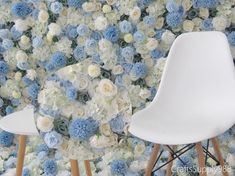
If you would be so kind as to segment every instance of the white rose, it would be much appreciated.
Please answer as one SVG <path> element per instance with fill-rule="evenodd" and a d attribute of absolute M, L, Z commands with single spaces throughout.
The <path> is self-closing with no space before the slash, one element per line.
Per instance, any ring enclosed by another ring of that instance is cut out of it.
<path fill-rule="evenodd" d="M 161 29 L 163 27 L 164 23 L 164 17 L 160 17 L 159 19 L 158 17 L 155 27 L 157 29 Z"/>
<path fill-rule="evenodd" d="M 158 45 L 158 41 L 154 38 L 149 38 L 147 41 L 146 46 L 148 50 L 152 50 L 156 49 Z"/>
<path fill-rule="evenodd" d="M 167 44 L 172 44 L 175 39 L 175 36 L 171 31 L 167 30 L 162 34 L 162 41 L 166 43 Z"/>
<path fill-rule="evenodd" d="M 82 4 L 82 7 L 85 12 L 92 12 L 96 11 L 96 3 L 90 2 L 86 2 Z"/>
<path fill-rule="evenodd" d="M 16 20 L 15 21 L 15 25 L 14 25 L 16 30 L 18 31 L 22 31 L 22 32 L 27 30 L 29 28 L 29 24 L 28 24 L 27 20 L 18 19 Z"/>
<path fill-rule="evenodd" d="M 140 8 L 136 6 L 136 7 L 133 8 L 130 12 L 130 18 L 133 20 L 138 20 L 140 18 L 141 12 Z"/>
<path fill-rule="evenodd" d="M 209 10 L 206 8 L 200 8 L 199 11 L 199 16 L 203 18 L 204 19 L 208 18 L 209 16 Z"/>
<path fill-rule="evenodd" d="M 99 66 L 97 65 L 89 65 L 88 68 L 88 75 L 93 78 L 98 77 L 100 75 L 101 71 Z"/>
<path fill-rule="evenodd" d="M 105 39 L 101 39 L 98 44 L 99 44 L 99 49 L 104 52 L 105 51 L 106 51 L 112 48 L 112 43 L 109 41 Z"/>
<path fill-rule="evenodd" d="M 103 17 L 104 16 L 100 16 L 96 18 L 94 22 L 95 28 L 98 30 L 103 30 L 107 27 L 108 23 L 107 18 Z"/>
<path fill-rule="evenodd" d="M 48 12 L 44 10 L 40 10 L 39 15 L 38 13 L 38 18 L 39 22 L 44 23 L 48 21 L 49 16 Z"/>
<path fill-rule="evenodd" d="M 145 149 L 145 144 L 143 143 L 139 143 L 141 144 L 137 144 L 134 149 L 134 155 L 137 157 L 139 157 L 144 153 Z"/>
<path fill-rule="evenodd" d="M 225 17 L 221 16 L 216 16 L 218 17 L 213 18 L 212 23 L 214 28 L 219 31 L 224 31 L 227 26 L 227 19 Z"/>
<path fill-rule="evenodd" d="M 142 88 L 139 94 L 140 97 L 144 99 L 148 99 L 146 98 L 150 97 L 151 94 L 149 90 L 145 88 L 143 90 Z"/>
<path fill-rule="evenodd" d="M 110 127 L 109 123 L 105 123 L 105 124 L 100 125 L 100 127 L 99 127 L 102 134 L 106 136 L 111 136 L 112 132 L 112 131 Z"/>
<path fill-rule="evenodd" d="M 59 35 L 61 32 L 61 28 L 58 24 L 54 23 L 50 23 L 49 27 L 48 25 L 49 31 L 49 33 L 52 35 Z"/>
<path fill-rule="evenodd" d="M 53 120 L 51 118 L 42 116 L 39 116 L 37 119 L 37 126 L 39 130 L 43 132 L 47 132 L 51 131 L 51 130 L 53 127 Z"/>
<path fill-rule="evenodd" d="M 194 28 L 194 22 L 189 20 L 185 20 L 183 23 L 183 29 L 188 32 L 192 32 Z"/>
<path fill-rule="evenodd" d="M 99 148 L 110 147 L 117 144 L 118 143 L 117 139 L 117 135 L 107 136 L 109 137 L 102 135 L 100 136 L 95 136 L 91 137 L 90 142 L 91 146 L 95 148 Z"/>
<path fill-rule="evenodd" d="M 25 36 L 27 35 L 22 35 L 20 41 L 21 44 L 24 45 L 29 45 L 30 44 L 30 40 L 29 37 Z"/>
<path fill-rule="evenodd" d="M 87 88 L 89 84 L 88 78 L 86 76 L 80 75 L 78 77 L 79 81 L 77 81 L 73 82 L 73 83 L 76 89 L 77 88 L 79 90 L 83 90 Z"/>
<path fill-rule="evenodd" d="M 36 79 L 37 75 L 36 71 L 33 69 L 29 69 L 28 71 L 27 69 L 27 74 L 26 75 L 29 79 L 33 80 Z"/>
<path fill-rule="evenodd" d="M 20 50 L 16 52 L 16 56 L 15 56 L 18 63 L 27 62 L 28 58 L 28 56 L 24 51 Z"/>
<path fill-rule="evenodd" d="M 193 3 L 192 2 L 191 0 L 183 0 L 182 2 L 182 6 L 183 6 L 185 11 L 187 11 L 191 8 Z"/>
<path fill-rule="evenodd" d="M 117 94 L 117 88 L 115 84 L 113 84 L 113 82 L 108 79 L 102 79 L 99 84 L 98 87 L 98 89 L 102 95 L 107 96 L 113 96 Z"/>
<path fill-rule="evenodd" d="M 112 73 L 115 75 L 123 73 L 123 67 L 120 65 L 115 65 L 112 70 Z"/>

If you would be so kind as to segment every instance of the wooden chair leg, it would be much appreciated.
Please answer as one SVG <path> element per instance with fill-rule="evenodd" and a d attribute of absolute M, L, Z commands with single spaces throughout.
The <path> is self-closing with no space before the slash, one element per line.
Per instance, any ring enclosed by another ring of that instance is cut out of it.
<path fill-rule="evenodd" d="M 91 168 L 90 165 L 90 161 L 89 160 L 85 160 L 84 162 L 86 173 L 87 176 L 92 176 Z"/>
<path fill-rule="evenodd" d="M 19 135 L 19 144 L 18 148 L 17 161 L 16 172 L 16 176 L 22 176 L 22 172 L 24 163 L 25 150 L 26 146 L 26 142 L 27 136 L 23 135 Z"/>
<path fill-rule="evenodd" d="M 225 163 L 222 155 L 220 149 L 218 142 L 219 141 L 215 138 L 210 139 L 212 140 L 213 147 L 216 155 L 220 163 L 223 175 L 224 176 L 229 176 L 225 166 Z"/>
<path fill-rule="evenodd" d="M 196 142 L 196 149 L 198 157 L 199 171 L 200 176 L 205 176 L 207 175 L 206 172 L 205 157 L 203 153 L 203 149 L 201 143 L 202 142 L 198 142 L 197 144 Z"/>
<path fill-rule="evenodd" d="M 72 176 L 80 176 L 78 164 L 77 160 L 70 159 L 71 169 Z"/>
<path fill-rule="evenodd" d="M 168 164 L 166 172 L 166 176 L 172 176 L 172 169 L 173 161 L 170 160 L 174 159 L 173 158 L 172 150 L 171 152 L 169 149 L 169 153 L 168 162 L 170 161 L 171 161 L 169 164 Z M 173 146 L 173 151 L 175 148 L 175 146 Z"/>
<path fill-rule="evenodd" d="M 155 163 L 160 149 L 160 145 L 158 144 L 154 144 L 154 147 L 152 153 L 148 162 L 147 168 L 146 169 L 145 176 L 151 176 L 151 173 Z"/>

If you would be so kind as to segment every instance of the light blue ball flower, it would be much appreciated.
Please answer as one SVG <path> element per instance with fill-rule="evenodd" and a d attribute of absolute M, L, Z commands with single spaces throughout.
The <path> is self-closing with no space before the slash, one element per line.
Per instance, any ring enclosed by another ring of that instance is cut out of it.
<path fill-rule="evenodd" d="M 228 40 L 230 44 L 230 45 L 235 46 L 235 31 L 234 31 L 228 34 Z"/>
<path fill-rule="evenodd" d="M 112 42 L 117 42 L 117 41 L 119 38 L 119 33 L 118 29 L 114 26 L 110 26 L 106 28 L 104 32 L 104 38 L 111 41 Z"/>
<path fill-rule="evenodd" d="M 143 19 L 144 23 L 148 26 L 150 27 L 155 25 L 156 23 L 156 19 L 152 16 L 145 16 Z"/>
<path fill-rule="evenodd" d="M 210 18 L 203 20 L 201 24 L 201 29 L 206 30 L 204 31 L 209 31 L 213 29 L 212 19 Z"/>
<path fill-rule="evenodd" d="M 97 41 L 101 40 L 102 36 L 102 34 L 100 32 L 96 31 L 92 31 L 91 36 L 91 38 Z"/>
<path fill-rule="evenodd" d="M 25 17 L 31 13 L 32 11 L 32 10 L 28 5 L 27 3 L 23 2 L 17 2 L 13 4 L 11 8 L 11 11 L 14 16 L 21 17 Z"/>
<path fill-rule="evenodd" d="M 114 118 L 109 122 L 111 128 L 113 132 L 120 133 L 122 133 L 124 128 L 125 124 L 123 120 L 123 117 L 119 116 L 118 116 Z"/>
<path fill-rule="evenodd" d="M 69 25 L 68 27 L 67 25 L 66 32 L 66 36 L 68 36 L 68 38 L 73 39 L 75 39 L 77 37 L 78 33 L 77 32 L 77 28 L 74 26 Z"/>
<path fill-rule="evenodd" d="M 80 36 L 84 36 L 88 34 L 89 32 L 89 27 L 88 29 L 87 25 L 83 24 L 80 24 L 77 28 L 77 32 Z"/>
<path fill-rule="evenodd" d="M 63 4 L 57 1 L 53 2 L 52 2 L 50 6 L 51 11 L 55 14 L 60 14 L 60 13 L 63 9 Z"/>
<path fill-rule="evenodd" d="M 179 167 L 183 167 L 181 168 L 185 167 L 192 168 L 194 166 L 194 162 L 192 158 L 186 155 L 184 155 L 180 157 L 181 159 L 185 164 L 184 164 L 179 160 L 176 161 L 176 166 Z"/>
<path fill-rule="evenodd" d="M 10 34 L 9 30 L 7 29 L 0 29 L 0 38 L 5 39 L 5 38 L 9 38 Z"/>
<path fill-rule="evenodd" d="M 177 27 L 182 24 L 183 20 L 182 14 L 178 12 L 174 12 L 172 13 L 168 13 L 166 17 L 166 22 L 169 26 L 174 28 Z"/>
<path fill-rule="evenodd" d="M 35 36 L 37 37 L 33 38 L 32 45 L 34 48 L 38 48 L 42 46 L 43 44 L 43 39 L 39 36 Z"/>
<path fill-rule="evenodd" d="M 43 164 L 43 170 L 46 175 L 56 176 L 57 172 L 57 164 L 54 160 L 50 159 L 48 160 L 46 160 Z"/>
<path fill-rule="evenodd" d="M 132 28 L 132 26 L 130 22 L 126 20 L 122 21 L 119 23 L 119 28 L 122 33 L 127 33 L 131 32 Z"/>
<path fill-rule="evenodd" d="M 98 124 L 95 120 L 91 118 L 85 119 L 77 118 L 79 119 L 74 119 L 69 126 L 69 133 L 71 138 L 83 141 L 83 140 L 87 140 L 92 136 L 95 134 L 98 129 Z"/>
<path fill-rule="evenodd" d="M 40 86 L 36 83 L 29 85 L 28 89 L 27 87 L 27 92 L 30 98 L 35 99 L 37 98 L 40 88 Z"/>
<path fill-rule="evenodd" d="M 22 175 L 23 176 L 30 176 L 30 170 L 27 168 L 23 168 Z"/>
<path fill-rule="evenodd" d="M 5 75 L 9 72 L 9 68 L 6 62 L 4 61 L 0 61 L 0 75 Z"/>
<path fill-rule="evenodd" d="M 0 134 L 0 145 L 4 147 L 9 147 L 13 144 L 14 136 L 13 134 L 5 131 L 1 131 Z"/>
<path fill-rule="evenodd" d="M 134 34 L 134 40 L 137 42 L 143 42 L 145 39 L 145 34 L 141 31 L 136 31 Z"/>
<path fill-rule="evenodd" d="M 26 62 L 19 62 L 18 61 L 17 66 L 20 70 L 27 70 L 29 68 L 29 64 Z"/>
<path fill-rule="evenodd" d="M 83 3 L 87 1 L 85 0 L 68 0 L 67 2 L 69 7 L 80 8 L 81 8 Z"/>
<path fill-rule="evenodd" d="M 69 100 L 76 100 L 77 98 L 77 91 L 74 87 L 70 87 L 66 89 L 66 96 L 67 96 Z"/>
<path fill-rule="evenodd" d="M 85 43 L 85 48 L 89 49 L 93 49 L 97 47 L 97 41 L 93 39 L 87 39 Z"/>
<path fill-rule="evenodd" d="M 147 70 L 148 72 L 147 67 L 144 63 L 138 62 L 134 64 L 132 68 L 131 72 L 135 78 L 144 78 L 147 74 Z"/>
<path fill-rule="evenodd" d="M 163 52 L 159 51 L 161 50 L 155 49 L 151 51 L 150 55 L 152 59 L 156 60 L 164 56 Z"/>
<path fill-rule="evenodd" d="M 142 10 L 143 9 L 149 5 L 152 1 L 153 0 L 138 0 L 137 2 L 138 4 L 138 8 L 139 6 Z"/>
<path fill-rule="evenodd" d="M 62 136 L 58 133 L 56 131 L 53 131 L 46 133 L 44 137 L 44 140 L 48 147 L 51 148 L 57 148 L 61 145 L 62 141 Z"/>
<path fill-rule="evenodd" d="M 170 12 L 177 12 L 179 9 L 179 5 L 173 0 L 168 0 L 166 6 L 167 11 Z"/>
<path fill-rule="evenodd" d="M 129 46 L 126 47 L 121 49 L 121 55 L 125 58 L 130 58 L 134 56 L 134 48 Z"/>
<path fill-rule="evenodd" d="M 80 46 L 76 46 L 76 47 L 73 52 L 73 54 L 76 60 L 81 61 L 85 59 L 87 57 L 84 47 Z"/>
<path fill-rule="evenodd" d="M 219 0 L 194 0 L 193 4 L 194 2 L 194 7 L 197 8 L 212 8 L 217 6 L 219 2 Z"/>
<path fill-rule="evenodd" d="M 0 73 L 0 85 L 4 85 L 6 82 L 6 76 L 5 75 L 1 75 Z"/>
<path fill-rule="evenodd" d="M 13 26 L 10 30 L 12 38 L 15 40 L 19 39 L 22 35 L 23 33 L 24 32 L 17 31 L 15 27 Z"/>
<path fill-rule="evenodd" d="M 101 59 L 99 54 L 97 53 L 93 53 L 91 58 L 94 63 L 98 64 L 102 64 L 103 62 Z"/>
<path fill-rule="evenodd" d="M 12 106 L 8 105 L 5 109 L 7 115 L 12 113 L 14 110 Z"/>
<path fill-rule="evenodd" d="M 2 42 L 2 45 L 5 50 L 9 50 L 9 49 L 13 48 L 14 44 L 12 40 L 8 39 L 4 39 Z"/>
<path fill-rule="evenodd" d="M 111 169 L 111 173 L 114 175 L 119 175 L 117 176 L 121 175 L 125 175 L 127 171 L 127 166 L 126 161 L 122 160 L 113 160 L 110 165 Z"/>
<path fill-rule="evenodd" d="M 52 55 L 51 62 L 56 68 L 60 68 L 65 66 L 66 64 L 66 58 L 64 54 L 61 52 L 57 51 Z"/>

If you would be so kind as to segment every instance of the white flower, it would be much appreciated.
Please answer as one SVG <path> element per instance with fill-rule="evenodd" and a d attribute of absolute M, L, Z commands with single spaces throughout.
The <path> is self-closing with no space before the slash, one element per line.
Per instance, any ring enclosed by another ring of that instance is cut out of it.
<path fill-rule="evenodd" d="M 227 21 L 226 17 L 222 16 L 218 16 L 214 18 L 213 18 L 212 22 L 213 26 L 216 30 L 221 31 L 225 30 L 225 29 L 227 26 Z"/>
<path fill-rule="evenodd" d="M 167 30 L 162 34 L 162 41 L 166 43 L 167 44 L 172 44 L 175 39 L 175 36 L 171 31 Z"/>
<path fill-rule="evenodd" d="M 139 94 L 140 97 L 144 99 L 150 98 L 148 97 L 151 95 L 150 91 L 146 88 L 143 89 L 142 88 Z"/>
<path fill-rule="evenodd" d="M 113 96 L 117 94 L 117 88 L 115 84 L 113 84 L 113 82 L 108 79 L 102 79 L 99 84 L 98 87 L 100 93 L 105 96 Z"/>
<path fill-rule="evenodd" d="M 101 71 L 99 66 L 97 65 L 92 64 L 94 65 L 89 65 L 88 68 L 88 72 L 89 76 L 91 76 L 93 78 L 98 77 L 100 75 Z"/>
<path fill-rule="evenodd" d="M 40 116 L 37 118 L 37 127 L 40 131 L 44 132 L 48 132 L 52 130 L 50 129 L 52 129 L 54 125 L 53 126 L 53 121 L 52 119 L 48 117 L 38 115 Z"/>
<path fill-rule="evenodd" d="M 144 142 L 140 142 L 142 143 L 137 144 L 134 149 L 134 154 L 136 157 L 140 157 L 144 152 L 145 150 L 145 146 Z"/>
<path fill-rule="evenodd" d="M 48 27 L 49 29 L 49 33 L 52 35 L 59 35 L 61 32 L 61 28 L 58 24 L 54 23 L 50 23 Z"/>
<path fill-rule="evenodd" d="M 123 73 L 123 67 L 120 65 L 115 65 L 112 70 L 112 73 L 115 75 Z"/>
<path fill-rule="evenodd" d="M 158 46 L 158 41 L 154 38 L 148 38 L 146 45 L 147 49 L 149 50 L 153 50 L 157 48 Z"/>
<path fill-rule="evenodd" d="M 39 15 L 38 13 L 38 18 L 39 22 L 43 23 L 47 22 L 47 21 L 49 17 L 49 16 L 48 12 L 44 10 L 40 10 Z"/>
<path fill-rule="evenodd" d="M 20 51 L 17 51 L 15 56 L 18 63 L 27 62 L 28 58 L 28 55 L 22 50 L 18 50 Z"/>
<path fill-rule="evenodd" d="M 94 22 L 95 28 L 98 30 L 103 30 L 107 27 L 108 23 L 107 18 L 103 17 L 104 16 L 100 16 L 96 18 Z"/>
<path fill-rule="evenodd" d="M 109 41 L 105 39 L 101 39 L 101 41 L 100 39 L 98 45 L 99 43 L 99 49 L 104 52 L 111 49 L 112 47 L 112 43 Z"/>
<path fill-rule="evenodd" d="M 28 69 L 27 72 L 26 76 L 30 79 L 32 80 L 36 79 L 37 75 L 36 71 L 33 69 Z"/>
<path fill-rule="evenodd" d="M 112 9 L 110 5 L 104 4 L 106 5 L 103 5 L 102 9 L 103 13 L 107 13 L 111 12 Z"/>
<path fill-rule="evenodd" d="M 136 7 L 133 8 L 130 12 L 130 18 L 133 20 L 138 20 L 140 18 L 141 12 L 140 8 L 136 6 Z"/>
<path fill-rule="evenodd" d="M 96 135 L 96 136 L 91 137 L 90 142 L 91 146 L 95 148 L 99 148 L 110 147 L 114 145 L 117 145 L 118 141 L 117 140 L 117 135 L 113 135 L 109 136 L 108 137 L 103 135 L 99 136 Z"/>
<path fill-rule="evenodd" d="M 25 45 L 25 46 L 30 44 L 30 40 L 29 37 L 25 36 L 27 35 L 22 35 L 20 39 L 20 43 L 23 45 Z"/>
<path fill-rule="evenodd" d="M 82 4 L 82 7 L 85 12 L 93 12 L 99 9 L 96 8 L 100 6 L 102 6 L 98 3 L 90 2 L 86 2 Z"/>
<path fill-rule="evenodd" d="M 17 19 L 15 21 L 15 25 L 14 25 L 16 30 L 21 31 L 22 31 L 22 32 L 27 30 L 29 27 L 28 21 L 27 20 Z"/>
<path fill-rule="evenodd" d="M 229 166 L 234 167 L 235 167 L 235 156 L 234 155 L 229 153 L 227 156 L 226 160 L 229 165 Z"/>
<path fill-rule="evenodd" d="M 192 32 L 194 28 L 194 24 L 195 25 L 193 21 L 187 20 L 186 19 L 183 23 L 183 29 L 188 32 Z"/>
<path fill-rule="evenodd" d="M 111 136 L 112 132 L 111 128 L 110 127 L 109 123 L 103 123 L 105 124 L 101 124 L 99 128 L 102 134 L 106 136 Z"/>
<path fill-rule="evenodd" d="M 199 11 L 199 16 L 205 19 L 209 17 L 209 10 L 206 8 L 200 8 Z"/>

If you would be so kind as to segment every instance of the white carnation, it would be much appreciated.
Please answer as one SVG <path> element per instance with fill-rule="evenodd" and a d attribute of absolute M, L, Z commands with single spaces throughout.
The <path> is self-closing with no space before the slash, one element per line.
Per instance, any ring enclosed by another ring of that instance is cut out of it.
<path fill-rule="evenodd" d="M 96 18 L 94 22 L 95 28 L 98 30 L 103 30 L 107 27 L 108 23 L 107 18 L 103 17 L 104 16 L 100 16 Z"/>

